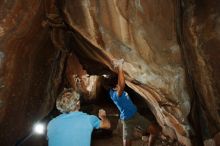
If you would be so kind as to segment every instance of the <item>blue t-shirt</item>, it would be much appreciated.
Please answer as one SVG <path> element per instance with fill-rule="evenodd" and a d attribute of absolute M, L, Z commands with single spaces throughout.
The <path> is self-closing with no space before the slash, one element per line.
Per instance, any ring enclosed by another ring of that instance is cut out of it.
<path fill-rule="evenodd" d="M 137 112 L 137 108 L 133 103 L 130 98 L 127 92 L 123 91 L 121 96 L 119 98 L 117 91 L 113 89 L 110 89 L 109 93 L 111 98 L 117 107 L 120 112 L 120 119 L 125 120 L 129 119 L 134 116 Z"/>
<path fill-rule="evenodd" d="M 85 113 L 81 112 L 73 112 L 66 114 L 62 114 L 50 121 L 47 128 L 48 146 L 90 146 L 91 140 L 91 134 L 94 128 L 96 129 L 100 128 L 100 122 L 99 118 L 93 115 L 89 115 Z"/>

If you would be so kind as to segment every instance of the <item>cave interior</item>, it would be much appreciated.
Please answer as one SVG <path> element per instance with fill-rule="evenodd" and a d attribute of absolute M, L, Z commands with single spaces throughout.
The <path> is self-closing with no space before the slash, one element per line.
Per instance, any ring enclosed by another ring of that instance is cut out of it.
<path fill-rule="evenodd" d="M 113 82 L 117 76 L 117 71 L 112 63 L 114 59 L 124 59 L 123 69 L 126 81 L 126 89 L 138 109 L 139 113 L 153 122 L 157 122 L 162 127 L 162 134 L 156 145 L 161 146 L 220 146 L 220 33 L 220 4 L 218 0 L 121 0 L 65 0 L 61 1 L 55 0 L 0 0 L 0 136 L 0 146 L 11 146 L 20 143 L 25 146 L 47 146 L 47 136 L 31 135 L 33 124 L 39 121 L 47 123 L 53 118 L 60 114 L 55 106 L 58 95 L 65 88 L 72 88 L 81 92 L 81 110 L 88 113 L 97 115 L 99 107 L 105 109 L 110 120 L 113 125 L 110 130 L 94 130 L 92 140 L 92 146 L 122 146 L 121 135 L 121 125 L 117 108 L 110 100 L 108 90 L 105 89 L 105 85 Z M 134 145 L 145 145 L 138 135 Z"/>

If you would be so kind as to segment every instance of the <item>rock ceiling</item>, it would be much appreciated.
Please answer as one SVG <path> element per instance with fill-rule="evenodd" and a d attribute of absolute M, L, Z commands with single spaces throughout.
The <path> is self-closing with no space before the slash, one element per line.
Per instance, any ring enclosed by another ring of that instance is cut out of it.
<path fill-rule="evenodd" d="M 52 109 L 56 96 L 63 84 L 64 75 L 71 86 L 75 86 L 72 76 L 76 73 L 81 77 L 87 74 L 94 74 L 98 75 L 115 72 L 110 60 L 124 58 L 124 70 L 126 74 L 126 84 L 143 97 L 159 123 L 163 128 L 164 133 L 186 145 L 209 145 L 216 139 L 216 135 L 220 130 L 220 82 L 219 78 L 220 68 L 219 62 L 220 58 L 220 3 L 216 0 L 211 1 L 205 0 L 200 1 L 196 0 L 187 1 L 183 0 L 110 0 L 67 0 L 60 2 L 53 0 L 38 1 L 34 0 L 22 0 L 18 1 L 6 0 L 0 0 L 0 119 L 0 125 L 1 131 L 0 136 L 2 144 L 10 145 L 18 137 L 25 132 L 24 127 L 30 127 L 33 122 L 46 115 Z M 95 89 L 89 89 L 94 93 L 89 96 L 95 96 Z M 93 78 L 93 82 L 97 80 Z"/>

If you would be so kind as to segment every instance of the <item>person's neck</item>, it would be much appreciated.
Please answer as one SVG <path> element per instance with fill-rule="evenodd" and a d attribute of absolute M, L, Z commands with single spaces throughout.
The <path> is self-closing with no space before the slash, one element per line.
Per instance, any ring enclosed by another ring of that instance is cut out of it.
<path fill-rule="evenodd" d="M 71 112 L 79 112 L 79 109 L 74 110 L 70 111 Z"/>

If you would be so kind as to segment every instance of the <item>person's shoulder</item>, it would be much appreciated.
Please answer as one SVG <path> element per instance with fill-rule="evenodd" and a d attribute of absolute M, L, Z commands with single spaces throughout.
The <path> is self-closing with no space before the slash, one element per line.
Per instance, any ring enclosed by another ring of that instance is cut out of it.
<path fill-rule="evenodd" d="M 122 95 L 127 96 L 129 96 L 127 92 L 123 90 Z"/>
<path fill-rule="evenodd" d="M 98 118 L 96 115 L 88 115 L 90 119 L 91 118 L 96 118 L 94 119 Z"/>
<path fill-rule="evenodd" d="M 95 121 L 100 121 L 100 119 L 95 115 L 88 115 L 86 116 L 89 122 L 92 123 L 97 122 Z"/>
<path fill-rule="evenodd" d="M 101 121 L 97 116 L 93 115 L 89 115 L 89 122 L 91 125 L 93 127 L 97 129 L 100 128 L 100 123 Z"/>
<path fill-rule="evenodd" d="M 119 97 L 118 94 L 117 90 L 113 88 L 112 89 L 110 92 L 109 91 L 111 99 L 115 100 Z"/>
<path fill-rule="evenodd" d="M 117 90 L 114 88 L 110 88 L 109 91 L 110 94 L 117 93 Z"/>
<path fill-rule="evenodd" d="M 51 119 L 48 123 L 48 127 L 55 124 L 55 123 L 61 119 L 64 115 L 65 114 L 62 114 L 58 115 L 58 116 Z"/>
<path fill-rule="evenodd" d="M 109 92 L 113 92 L 116 91 L 115 88 L 111 88 L 110 87 Z"/>
<path fill-rule="evenodd" d="M 74 112 L 73 115 L 73 117 L 80 117 L 89 116 L 89 114 L 82 111 L 77 111 L 79 112 Z"/>
<path fill-rule="evenodd" d="M 95 117 L 97 116 L 93 115 L 83 112 L 79 112 L 78 116 L 76 117 L 78 118 L 85 119 L 83 118 L 87 119 L 85 118 L 90 119 Z"/>

